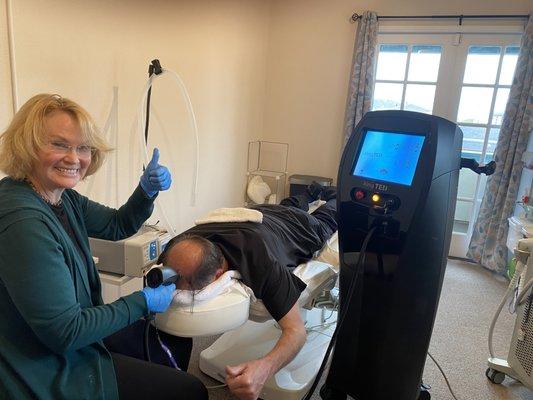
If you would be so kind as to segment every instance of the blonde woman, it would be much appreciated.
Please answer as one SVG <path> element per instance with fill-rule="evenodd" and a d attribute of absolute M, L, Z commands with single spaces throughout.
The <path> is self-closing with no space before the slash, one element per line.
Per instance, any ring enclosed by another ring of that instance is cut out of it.
<path fill-rule="evenodd" d="M 169 306 L 174 286 L 146 289 L 121 298 L 110 304 L 103 304 L 99 277 L 90 253 L 88 236 L 111 240 L 118 240 L 133 235 L 152 212 L 154 199 L 158 192 L 169 188 L 171 182 L 169 170 L 158 164 L 158 150 L 142 175 L 139 185 L 125 204 L 116 210 L 91 201 L 73 190 L 79 181 L 96 172 L 110 149 L 100 136 L 90 115 L 76 103 L 58 95 L 42 94 L 33 97 L 22 106 L 0 138 L 0 169 L 9 176 L 0 181 L 0 322 L 0 398 L 80 399 L 157 398 L 207 399 L 205 387 L 194 377 L 168 368 L 108 352 L 101 339 L 137 321 L 150 312 L 162 312 Z"/>

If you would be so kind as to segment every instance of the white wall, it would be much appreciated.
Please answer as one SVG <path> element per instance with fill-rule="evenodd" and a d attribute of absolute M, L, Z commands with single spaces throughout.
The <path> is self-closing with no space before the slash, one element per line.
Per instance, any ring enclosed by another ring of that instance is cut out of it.
<path fill-rule="evenodd" d="M 164 67 L 178 72 L 187 86 L 196 111 L 200 133 L 201 147 L 199 198 L 195 209 L 188 206 L 192 166 L 192 133 L 188 127 L 184 106 L 171 80 L 156 83 L 153 93 L 154 117 L 151 122 L 152 142 L 160 145 L 163 162 L 173 167 L 174 186 L 172 190 L 161 195 L 175 227 L 180 230 L 190 226 L 194 218 L 212 208 L 242 204 L 246 166 L 247 141 L 257 138 L 263 123 L 269 3 L 258 0 L 184 1 L 160 1 L 51 0 L 44 2 L 36 0 L 15 0 L 13 6 L 15 49 L 20 103 L 39 92 L 57 92 L 84 105 L 102 127 L 110 110 L 114 86 L 119 86 L 119 143 L 117 148 L 120 177 L 118 185 L 120 202 L 124 201 L 135 186 L 141 173 L 140 163 L 132 169 L 130 159 L 139 154 L 136 140 L 131 146 L 130 129 L 147 75 L 148 63 L 158 57 Z M 91 196 L 101 201 L 114 186 L 100 177 Z M 164 123 L 165 138 L 157 123 L 157 118 Z M 1 100 L 9 98 L 8 93 L 2 93 Z M 9 104 L 0 103 L 3 111 Z M 0 79 L 5 79 L 3 67 Z"/>
<path fill-rule="evenodd" d="M 264 136 L 265 140 L 284 141 L 290 143 L 289 173 L 315 174 L 336 178 L 341 146 L 344 116 L 356 24 L 348 22 L 353 12 L 372 10 L 381 15 L 473 14 L 527 14 L 532 6 L 531 0 L 475 0 L 471 1 L 457 0 L 436 1 L 416 0 L 401 1 L 395 0 L 362 0 L 355 2 L 348 0 L 325 1 L 321 0 L 273 0 L 268 59 L 267 95 L 265 114 Z"/>

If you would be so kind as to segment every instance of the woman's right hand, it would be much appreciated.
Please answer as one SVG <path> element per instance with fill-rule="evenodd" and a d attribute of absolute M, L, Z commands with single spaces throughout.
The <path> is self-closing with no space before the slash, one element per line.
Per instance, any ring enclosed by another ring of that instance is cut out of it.
<path fill-rule="evenodd" d="M 145 297 L 149 313 L 162 313 L 166 311 L 170 305 L 173 298 L 173 293 L 176 289 L 176 285 L 173 283 L 169 285 L 161 285 L 155 288 L 145 287 L 142 291 Z"/>

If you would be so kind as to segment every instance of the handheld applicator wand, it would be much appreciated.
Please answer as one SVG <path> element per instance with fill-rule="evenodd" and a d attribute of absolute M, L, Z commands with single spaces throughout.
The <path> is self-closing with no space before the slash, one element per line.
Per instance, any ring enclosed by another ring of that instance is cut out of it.
<path fill-rule="evenodd" d="M 168 267 L 162 266 L 156 266 L 149 270 L 146 276 L 146 285 L 151 288 L 155 288 L 161 285 L 168 285 L 172 283 L 176 283 L 181 276 L 172 269 Z"/>

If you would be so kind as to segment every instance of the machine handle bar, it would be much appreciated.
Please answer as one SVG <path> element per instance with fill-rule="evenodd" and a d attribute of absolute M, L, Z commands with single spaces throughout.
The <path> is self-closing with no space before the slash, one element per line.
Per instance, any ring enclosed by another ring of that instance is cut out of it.
<path fill-rule="evenodd" d="M 492 161 L 485 165 L 480 165 L 475 159 L 461 158 L 461 168 L 468 168 L 478 174 L 492 175 L 495 171 L 496 166 L 496 162 Z"/>

